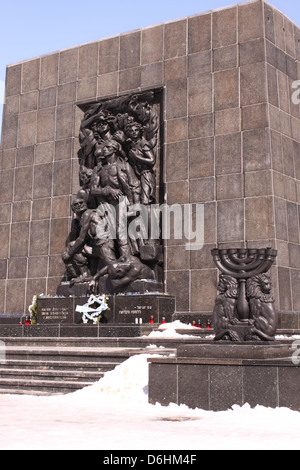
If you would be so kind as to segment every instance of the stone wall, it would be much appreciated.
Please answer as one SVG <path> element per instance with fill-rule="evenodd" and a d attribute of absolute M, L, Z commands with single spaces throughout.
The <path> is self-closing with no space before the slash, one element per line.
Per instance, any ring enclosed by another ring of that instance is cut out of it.
<path fill-rule="evenodd" d="M 299 215 L 300 141 L 300 106 L 292 103 L 292 82 L 300 78 L 300 30 L 280 12 L 262 1 L 251 1 L 239 5 L 193 16 L 82 45 L 8 66 L 1 149 L 0 220 L 1 243 L 0 250 L 0 312 L 24 312 L 35 293 L 54 294 L 64 272 L 61 257 L 71 222 L 70 203 L 79 188 L 78 177 L 78 134 L 82 113 L 78 104 L 150 89 L 163 88 L 164 143 L 163 147 L 165 193 L 168 204 L 204 203 L 205 209 L 205 245 L 201 251 L 185 251 L 185 241 L 168 240 L 165 249 L 165 274 L 166 290 L 177 297 L 177 312 L 197 321 L 200 312 L 211 312 L 216 294 L 217 273 L 209 251 L 217 245 L 221 247 L 249 246 L 260 247 L 271 246 L 279 250 L 278 263 L 272 270 L 278 308 L 283 311 L 300 311 L 299 281 L 300 277 Z"/>

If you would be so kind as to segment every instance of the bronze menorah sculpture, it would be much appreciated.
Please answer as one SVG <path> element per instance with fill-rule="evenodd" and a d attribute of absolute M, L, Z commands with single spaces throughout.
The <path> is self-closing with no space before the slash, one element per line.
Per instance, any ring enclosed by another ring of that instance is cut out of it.
<path fill-rule="evenodd" d="M 218 290 L 222 293 L 217 297 L 213 316 L 216 335 L 215 339 L 228 339 L 233 341 L 248 340 L 263 340 L 267 341 L 274 340 L 278 321 L 277 314 L 274 307 L 274 298 L 271 292 L 271 278 L 268 272 L 276 259 L 277 251 L 271 248 L 264 249 L 215 249 L 211 252 L 216 266 L 221 272 Z M 237 329 L 238 325 L 250 326 L 244 332 L 242 338 Z"/>

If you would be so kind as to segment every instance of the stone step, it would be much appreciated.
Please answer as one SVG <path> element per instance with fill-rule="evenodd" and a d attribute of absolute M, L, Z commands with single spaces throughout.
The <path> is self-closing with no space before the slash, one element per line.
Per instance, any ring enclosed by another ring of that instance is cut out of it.
<path fill-rule="evenodd" d="M 184 336 L 173 337 L 169 337 L 158 334 L 155 336 L 149 336 L 130 338 L 120 338 L 116 337 L 112 338 L 75 338 L 71 337 L 61 338 L 52 337 L 48 338 L 25 337 L 0 337 L 0 346 L 6 347 L 28 347 L 41 348 L 45 347 L 58 348 L 90 348 L 94 350 L 107 348 L 122 349 L 138 349 L 136 348 L 144 349 L 151 346 L 158 347 L 162 347 L 176 349 L 178 345 L 183 343 L 192 344 L 197 344 L 201 341 L 212 341 L 205 335 L 191 335 L 190 330 L 184 330 L 180 333 Z M 212 333 L 210 333 L 211 338 Z"/>
<path fill-rule="evenodd" d="M 58 347 L 113 347 L 119 347 L 119 338 L 90 338 L 68 337 L 4 337 L 0 339 L 8 346 L 16 346 L 20 345 L 25 346 L 30 346 L 43 347 L 47 346 Z"/>
<path fill-rule="evenodd" d="M 47 369 L 43 370 L 37 369 L 26 369 L 22 368 L 20 369 L 4 367 L 0 367 L 0 379 L 6 378 L 31 379 L 53 380 L 76 381 L 81 381 L 85 382 L 88 381 L 93 382 L 97 381 L 104 376 L 104 372 L 79 371 L 75 370 L 67 370 Z"/>
<path fill-rule="evenodd" d="M 118 338 L 95 338 L 59 337 L 60 338 L 52 337 L 4 337 L 0 339 L 7 346 L 19 346 L 26 347 L 24 346 L 45 347 L 49 346 L 52 347 L 83 347 L 87 348 L 110 347 L 119 347 L 119 342 Z"/>
<path fill-rule="evenodd" d="M 30 393 L 41 394 L 40 392 L 50 395 L 54 393 L 69 393 L 94 383 L 101 379 L 107 371 L 111 371 L 118 365 L 126 359 L 126 357 L 120 357 L 116 360 L 112 362 L 98 362 L 70 361 L 60 360 L 52 361 L 50 355 L 50 360 L 10 360 L 6 361 L 0 365 L 0 394 L 5 393 L 15 393 L 16 389 L 20 393 Z"/>
<path fill-rule="evenodd" d="M 24 379 L 16 377 L 12 378 L 0 378 L 0 389 L 6 391 L 6 393 L 11 393 L 11 390 L 20 390 L 26 392 L 37 391 L 48 392 L 50 395 L 54 392 L 63 394 L 72 392 L 83 388 L 84 387 L 92 385 L 93 382 L 87 381 L 80 381 L 50 380 Z"/>
<path fill-rule="evenodd" d="M 109 371 L 114 369 L 119 362 L 96 362 L 68 361 L 52 361 L 26 360 L 7 360 L 2 365 L 0 362 L 0 372 L 4 366 L 10 369 L 24 369 L 45 370 L 60 370 L 70 371 L 74 370 L 78 371 L 103 372 Z"/>
<path fill-rule="evenodd" d="M 109 339 L 103 342 L 98 339 L 72 338 L 5 338 L 4 345 L 0 359 L 0 394 L 15 393 L 21 394 L 50 395 L 59 393 L 63 394 L 72 392 L 94 383 L 103 377 L 105 372 L 110 371 L 133 355 L 146 353 L 151 354 L 159 353 L 164 355 L 175 354 L 176 350 L 169 348 L 161 348 L 143 341 L 138 342 L 140 347 L 136 347 L 135 339 L 129 338 L 124 343 L 126 347 L 122 346 L 117 338 L 113 343 Z"/>
<path fill-rule="evenodd" d="M 5 360 L 24 360 L 53 361 L 75 361 L 100 363 L 113 362 L 117 363 L 128 358 L 133 354 L 142 353 L 143 350 L 131 348 L 87 348 L 75 347 L 69 348 L 65 347 L 55 347 L 13 346 L 5 347 Z"/>
<path fill-rule="evenodd" d="M 10 389 L 4 388 L 0 388 L 0 395 L 4 394 L 9 395 L 21 395 L 42 396 L 47 396 L 60 395 L 63 393 L 60 391 L 55 391 L 29 390 L 25 390 L 17 388 L 13 388 L 13 386 L 12 386 L 8 388 Z"/>

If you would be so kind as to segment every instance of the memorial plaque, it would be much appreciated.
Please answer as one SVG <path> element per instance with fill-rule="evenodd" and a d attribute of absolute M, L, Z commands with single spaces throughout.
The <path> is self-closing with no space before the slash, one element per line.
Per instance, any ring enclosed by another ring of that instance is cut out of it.
<path fill-rule="evenodd" d="M 37 315 L 38 323 L 50 323 L 54 324 L 67 323 L 74 323 L 74 305 L 73 298 L 69 298 L 46 298 L 38 300 L 38 306 Z"/>
<path fill-rule="evenodd" d="M 161 323 L 164 317 L 166 322 L 171 322 L 175 309 L 175 297 L 166 295 L 143 294 L 131 295 L 107 295 L 107 301 L 108 309 L 102 313 L 100 323 L 107 324 L 113 323 L 132 324 L 150 324 L 151 320 L 155 323 Z M 82 324 L 82 312 L 76 311 L 76 307 L 83 306 L 88 304 L 89 297 L 70 297 L 66 298 L 60 297 L 55 298 L 38 298 L 37 324 Z M 92 325 L 92 321 L 87 324 Z"/>
<path fill-rule="evenodd" d="M 115 323 L 133 323 L 146 324 L 151 322 L 151 320 L 155 323 L 161 323 L 164 317 L 166 322 L 171 322 L 175 307 L 175 298 L 170 296 L 144 295 L 115 296 L 114 316 Z"/>

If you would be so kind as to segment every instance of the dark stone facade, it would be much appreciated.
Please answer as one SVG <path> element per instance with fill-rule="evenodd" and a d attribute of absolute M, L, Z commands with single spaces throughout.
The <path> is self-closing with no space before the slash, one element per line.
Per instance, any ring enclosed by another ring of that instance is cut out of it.
<path fill-rule="evenodd" d="M 79 190 L 77 153 L 79 148 L 78 133 L 83 114 L 80 105 L 136 92 L 163 89 L 163 188 L 168 204 L 205 204 L 204 249 L 188 252 L 185 248 L 185 240 L 168 240 L 165 244 L 164 271 L 165 291 L 176 296 L 176 313 L 183 319 L 196 320 L 200 314 L 211 314 L 214 305 L 218 275 L 210 252 L 218 243 L 219 248 L 240 247 L 271 247 L 278 250 L 278 260 L 271 270 L 277 306 L 283 313 L 284 326 L 298 328 L 299 319 L 287 313 L 300 311 L 299 281 L 300 277 L 299 191 L 300 167 L 300 106 L 292 103 L 293 82 L 299 79 L 300 29 L 271 5 L 258 0 L 161 24 L 46 55 L 8 66 L 6 81 L 6 96 L 0 152 L 1 171 L 0 176 L 0 313 L 23 313 L 31 302 L 33 294 L 54 295 L 64 273 L 64 266 L 61 257 L 71 225 L 70 203 Z"/>

